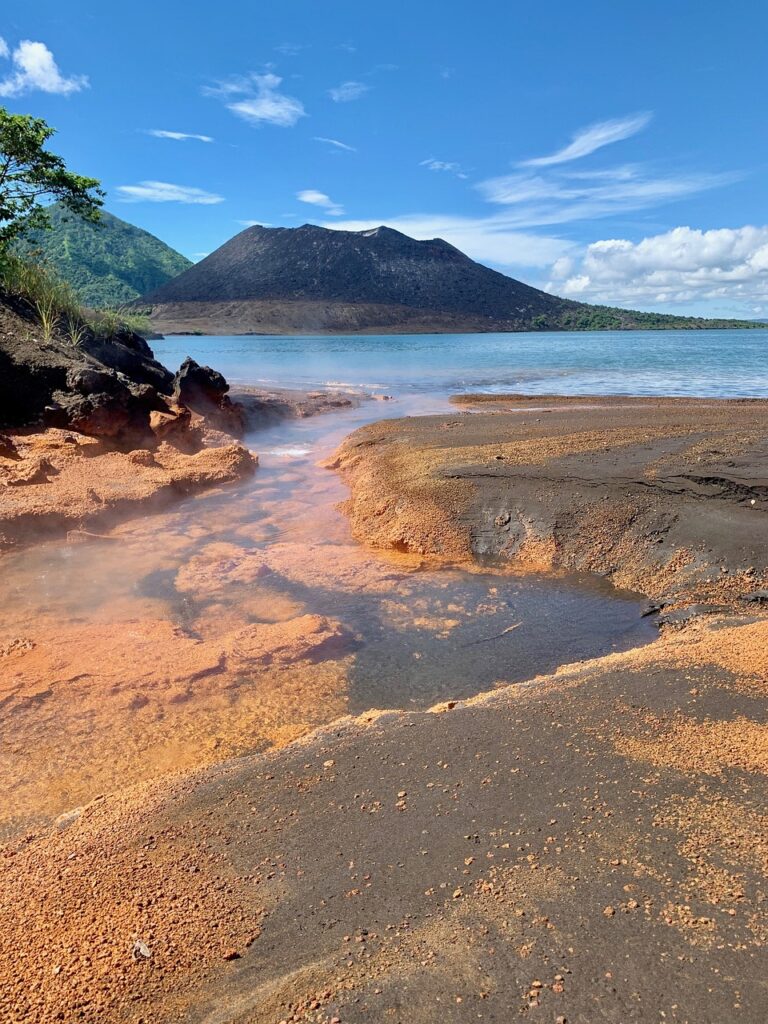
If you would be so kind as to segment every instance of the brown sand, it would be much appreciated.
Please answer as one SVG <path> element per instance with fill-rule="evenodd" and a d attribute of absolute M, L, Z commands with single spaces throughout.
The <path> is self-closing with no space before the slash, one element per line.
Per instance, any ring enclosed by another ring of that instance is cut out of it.
<path fill-rule="evenodd" d="M 0 452 L 0 549 L 66 531 L 101 529 L 137 511 L 153 511 L 185 495 L 243 478 L 254 470 L 258 460 L 238 442 L 191 451 L 163 441 L 156 447 L 123 451 L 106 441 L 63 430 L 50 429 L 42 432 L 18 432 L 6 436 L 10 446 Z"/>
<path fill-rule="evenodd" d="M 601 571 L 687 613 L 646 648 L 563 668 L 551 676 L 429 712 L 372 714 L 336 722 L 285 748 L 110 796 L 6 848 L 0 911 L 0 1014 L 10 1021 L 330 1022 L 528 1020 L 580 1024 L 673 1021 L 682 1024 L 764 1023 L 768 1010 L 765 698 L 768 621 L 754 596 L 766 579 L 764 403 L 608 402 L 600 406 L 555 399 L 514 411 L 382 423 L 353 435 L 338 457 L 353 489 L 348 508 L 357 537 L 386 547 L 463 556 L 486 553 Z M 238 563 L 224 544 L 200 553 L 178 581 L 214 594 L 271 572 L 302 571 L 289 545 Z M 205 677 L 217 655 L 262 658 L 298 641 L 258 631 L 189 650 Z M 314 624 L 321 643 L 340 641 L 332 623 Z M 34 655 L 21 637 L 5 660 Z M 329 571 L 318 555 L 310 564 L 319 579 Z M 131 954 L 138 939 L 151 955 Z"/>
<path fill-rule="evenodd" d="M 353 433 L 341 447 L 335 462 L 352 486 L 348 509 L 355 537 L 374 546 L 457 556 L 498 555 L 525 566 L 597 572 L 667 604 L 731 602 L 762 588 L 766 581 L 765 513 L 768 509 L 768 402 L 686 400 L 521 398 L 484 396 L 473 415 L 418 417 L 375 424 Z M 476 407 L 465 397 L 463 407 Z"/>

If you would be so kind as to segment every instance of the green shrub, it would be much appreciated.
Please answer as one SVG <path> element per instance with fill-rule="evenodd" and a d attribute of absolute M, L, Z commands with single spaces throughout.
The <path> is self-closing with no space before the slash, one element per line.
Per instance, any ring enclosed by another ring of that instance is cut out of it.
<path fill-rule="evenodd" d="M 0 250 L 0 291 L 25 303 L 39 322 L 43 340 L 49 342 L 57 337 L 75 347 L 80 347 L 90 332 L 95 337 L 112 340 L 125 331 L 140 333 L 149 332 L 150 326 L 146 311 L 123 307 L 101 310 L 89 314 L 82 308 L 72 287 L 41 262 L 24 258 L 14 252 Z"/>

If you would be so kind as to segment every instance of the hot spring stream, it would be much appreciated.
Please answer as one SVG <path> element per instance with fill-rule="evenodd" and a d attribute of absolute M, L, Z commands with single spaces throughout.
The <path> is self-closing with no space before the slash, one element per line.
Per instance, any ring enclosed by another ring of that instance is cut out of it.
<path fill-rule="evenodd" d="M 388 403 L 365 401 L 359 408 L 282 423 L 250 435 L 245 441 L 260 455 L 260 469 L 246 483 L 185 500 L 168 511 L 132 520 L 101 537 L 47 543 L 4 557 L 0 591 L 3 636 L 29 637 L 36 646 L 24 663 L 24 676 L 0 683 L 0 832 L 15 832 L 125 785 L 289 741 L 319 724 L 371 708 L 424 708 L 447 698 L 461 698 L 550 671 L 559 665 L 638 645 L 655 637 L 655 625 L 641 617 L 642 600 L 595 579 L 522 576 L 489 567 L 472 571 L 437 565 L 419 557 L 367 551 L 352 540 L 346 520 L 336 507 L 347 493 L 337 474 L 317 466 L 353 428 L 384 416 L 445 409 L 445 398 L 419 396 Z M 261 623 L 278 642 L 279 654 L 247 667 L 235 657 L 243 629 Z M 328 620 L 335 632 L 332 642 L 314 650 L 303 647 L 302 632 Z"/>

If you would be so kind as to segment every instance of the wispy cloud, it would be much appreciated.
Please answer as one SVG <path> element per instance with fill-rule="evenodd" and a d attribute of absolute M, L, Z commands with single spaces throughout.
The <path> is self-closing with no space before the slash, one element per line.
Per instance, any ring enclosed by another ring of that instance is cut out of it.
<path fill-rule="evenodd" d="M 205 88 L 203 94 L 224 99 L 229 110 L 249 123 L 255 125 L 270 124 L 282 127 L 291 127 L 307 114 L 303 104 L 299 99 L 280 93 L 279 88 L 283 79 L 271 72 L 260 74 L 253 73 L 247 76 L 233 78 Z"/>
<path fill-rule="evenodd" d="M 188 187 L 160 181 L 143 181 L 135 185 L 123 185 L 116 188 L 122 202 L 175 202 L 188 204 L 211 205 L 220 203 L 224 201 L 224 197 L 195 187 Z"/>
<path fill-rule="evenodd" d="M 642 130 L 651 121 L 652 113 L 644 112 L 625 117 L 596 123 L 577 132 L 569 144 L 551 155 L 522 161 L 518 166 L 541 167 L 562 164 L 588 155 L 605 146 L 625 139 Z"/>
<path fill-rule="evenodd" d="M 748 313 L 748 303 L 768 303 L 768 227 L 747 226 L 704 231 L 682 226 L 635 243 L 622 239 L 605 239 L 591 244 L 576 257 L 570 256 L 557 260 L 552 268 L 548 289 L 570 297 L 621 305 L 674 304 L 719 300 L 740 304 Z"/>
<path fill-rule="evenodd" d="M 249 219 L 245 219 L 243 220 L 239 220 L 236 222 L 245 227 L 261 226 L 262 227 L 271 227 L 272 225 L 268 223 L 259 220 Z"/>
<path fill-rule="evenodd" d="M 207 143 L 213 143 L 214 139 L 207 135 L 192 133 L 186 133 L 174 131 L 155 129 L 147 129 L 146 134 L 159 138 L 178 141 L 195 140 Z"/>
<path fill-rule="evenodd" d="M 314 141 L 327 144 L 342 150 L 352 152 L 357 152 L 356 148 L 338 140 L 325 137 L 314 137 Z"/>
<path fill-rule="evenodd" d="M 638 168 L 617 176 L 594 175 L 594 180 L 576 180 L 567 175 L 512 174 L 480 182 L 476 187 L 488 202 L 507 208 L 503 216 L 508 223 L 523 227 L 567 223 L 652 207 L 734 182 L 743 176 L 737 173 L 687 173 L 655 177 Z"/>
<path fill-rule="evenodd" d="M 349 102 L 358 99 L 371 89 L 367 84 L 356 81 L 347 81 L 334 88 L 329 89 L 328 93 L 335 102 Z"/>
<path fill-rule="evenodd" d="M 423 166 L 434 172 L 445 172 L 452 173 L 461 179 L 467 179 L 467 174 L 463 172 L 460 164 L 456 162 L 449 162 L 430 158 L 419 162 L 419 166 Z"/>
<path fill-rule="evenodd" d="M 297 193 L 296 198 L 305 203 L 319 207 L 325 210 L 326 213 L 334 217 L 343 215 L 345 211 L 343 207 L 335 202 L 325 193 L 311 189 L 307 189 Z"/>
<path fill-rule="evenodd" d="M 11 59 L 14 70 L 0 81 L 0 97 L 15 97 L 34 90 L 52 94 L 69 95 L 88 87 L 88 77 L 81 75 L 66 77 L 62 75 L 52 53 L 44 43 L 26 40 L 22 40 L 12 52 L 4 39 L 0 39 L 0 59 Z"/>

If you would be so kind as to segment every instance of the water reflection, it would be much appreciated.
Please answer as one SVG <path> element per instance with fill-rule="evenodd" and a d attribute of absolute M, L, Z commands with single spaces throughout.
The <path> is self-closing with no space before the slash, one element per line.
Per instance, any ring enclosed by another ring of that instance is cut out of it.
<path fill-rule="evenodd" d="M 0 830 L 24 828 L 117 787 L 290 740 L 321 723 L 370 707 L 422 707 L 550 670 L 559 664 L 631 646 L 653 637 L 653 625 L 640 618 L 638 600 L 594 581 L 517 576 L 441 566 L 416 556 L 368 552 L 352 541 L 346 521 L 336 507 L 346 492 L 337 475 L 317 465 L 358 423 L 415 409 L 403 403 L 383 405 L 369 403 L 355 410 L 277 425 L 247 439 L 262 458 L 256 477 L 246 483 L 189 499 L 171 510 L 123 524 L 104 539 L 49 543 L 4 558 L 0 587 L 2 671 L 0 690 Z M 438 410 L 443 400 L 419 400 L 419 409 Z"/>

